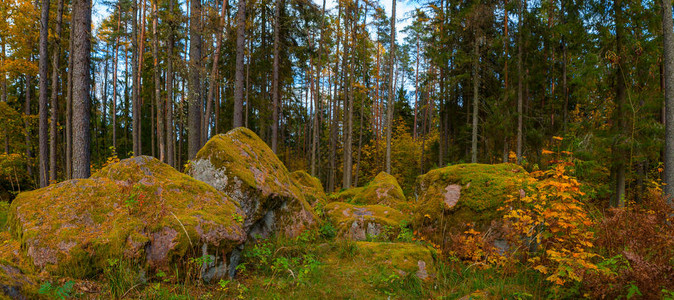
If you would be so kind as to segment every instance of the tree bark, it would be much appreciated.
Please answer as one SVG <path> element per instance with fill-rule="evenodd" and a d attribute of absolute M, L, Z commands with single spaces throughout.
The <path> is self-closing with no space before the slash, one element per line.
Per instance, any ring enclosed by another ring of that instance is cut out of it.
<path fill-rule="evenodd" d="M 30 129 L 29 116 L 31 115 L 32 87 L 32 75 L 25 75 L 25 90 L 24 113 L 25 142 L 26 151 L 25 149 L 27 161 L 29 162 L 26 165 L 27 174 L 32 177 L 32 165 L 31 161 L 32 156 L 30 135 L 31 137 Z"/>
<path fill-rule="evenodd" d="M 220 14 L 218 30 L 216 34 L 216 48 L 214 54 L 212 67 L 210 75 L 210 80 L 205 113 L 202 122 L 202 145 L 209 139 L 209 126 L 211 118 L 213 103 L 214 105 L 214 96 L 217 89 L 216 84 L 219 78 L 218 69 L 219 59 L 221 50 L 222 38 L 224 27 L 226 9 L 227 1 L 225 0 L 222 4 L 222 10 Z"/>
<path fill-rule="evenodd" d="M 317 176 L 317 160 L 319 159 L 318 150 L 320 147 L 320 126 L 321 106 L 320 108 L 321 100 L 321 80 L 322 64 L 323 46 L 325 22 L 325 14 L 326 0 L 323 0 L 323 4 L 321 14 L 321 23 L 317 64 L 316 87 L 316 95 L 314 98 L 315 102 L 314 107 L 315 116 L 314 116 L 311 161 L 311 176 Z"/>
<path fill-rule="evenodd" d="M 71 19 L 71 33 L 69 41 L 68 57 L 67 80 L 66 113 L 65 137 L 66 143 L 65 155 L 66 161 L 66 179 L 73 179 L 72 168 L 73 130 L 72 123 L 73 85 L 73 71 L 74 59 L 73 55 L 74 47 L 74 40 L 72 30 L 74 23 Z"/>
<path fill-rule="evenodd" d="M 518 19 L 518 60 L 517 64 L 518 72 L 518 85 L 517 108 L 517 142 L 516 149 L 517 163 L 520 164 L 522 163 L 523 130 L 523 78 L 524 78 L 522 62 L 523 48 L 523 17 L 524 7 L 526 4 L 523 0 L 519 0 L 519 14 Z"/>
<path fill-rule="evenodd" d="M 120 33 L 121 21 L 121 7 L 119 4 L 117 5 L 118 17 L 117 30 L 118 34 L 116 37 L 115 42 L 113 64 L 113 95 L 111 108 L 112 120 L 112 143 L 113 147 L 117 152 L 117 104 L 117 71 L 118 67 L 119 47 L 119 43 L 121 32 Z"/>
<path fill-rule="evenodd" d="M 272 107 L 272 130 L 271 147 L 273 152 L 277 153 L 278 136 L 279 118 L 279 98 L 280 94 L 279 87 L 279 75 L 280 51 L 279 47 L 280 41 L 280 16 L 282 5 L 283 5 L 282 0 L 276 0 L 274 20 L 274 35 L 273 58 L 272 91 L 272 96 L 273 100 Z"/>
<path fill-rule="evenodd" d="M 169 26 L 167 59 L 166 61 L 167 67 L 166 76 L 167 94 L 165 115 L 166 123 L 166 131 L 167 149 L 166 153 L 167 159 L 167 163 L 176 168 L 175 160 L 174 139 L 173 112 L 173 103 L 174 97 L 173 93 L 174 85 L 173 81 L 174 76 L 173 71 L 173 60 L 175 39 L 174 34 L 174 0 L 169 0 L 169 19 L 168 24 Z"/>
<path fill-rule="evenodd" d="M 663 12 L 664 57 L 665 110 L 665 157 L 664 192 L 670 206 L 674 205 L 673 196 L 674 198 L 674 35 L 672 15 L 672 1 L 662 0 Z"/>
<path fill-rule="evenodd" d="M 246 17 L 246 0 L 239 0 L 237 7 L 237 16 L 236 51 L 235 82 L 234 101 L 233 128 L 244 126 L 243 125 L 243 100 L 244 70 L 245 35 Z"/>
<path fill-rule="evenodd" d="M 624 55 L 622 41 L 624 33 L 624 28 L 622 8 L 622 0 L 614 0 L 614 12 L 616 31 L 616 53 L 618 57 L 618 61 L 616 69 L 616 84 L 615 88 L 616 96 L 615 125 L 617 130 L 618 140 L 614 146 L 614 161 L 616 173 L 615 192 L 615 204 L 619 207 L 624 207 L 625 201 L 625 170 L 626 166 L 625 162 L 627 159 L 625 151 L 620 149 L 621 137 L 626 131 L 626 121 L 624 115 L 626 96 L 625 75 L 622 68 L 623 56 Z"/>
<path fill-rule="evenodd" d="M 196 155 L 201 145 L 200 139 L 201 135 L 200 131 L 201 127 L 200 121 L 202 112 L 201 103 L 200 79 L 201 59 L 201 0 L 191 0 L 190 23 L 189 29 L 190 41 L 190 47 L 189 51 L 190 59 L 189 87 L 188 108 L 189 113 L 188 120 L 189 133 L 188 137 L 189 141 L 188 155 L 188 159 L 193 159 Z"/>
<path fill-rule="evenodd" d="M 7 102 L 7 79 L 6 72 L 2 71 L 2 80 L 0 88 L 1 88 L 0 95 L 0 102 Z M 9 154 L 9 139 L 6 126 L 3 128 L 4 140 L 4 148 L 5 154 Z M 4 66 L 6 57 L 5 47 L 5 39 L 3 36 L 1 46 L 1 54 L 0 58 Z"/>
<path fill-rule="evenodd" d="M 152 3 L 153 15 L 153 48 L 154 70 L 155 99 L 156 103 L 156 116 L 157 120 L 156 131 L 158 138 L 159 159 L 163 162 L 167 162 L 166 155 L 166 132 L 164 124 L 164 103 L 161 98 L 161 89 L 160 91 L 161 84 L 159 62 L 159 38 L 157 29 L 158 21 L 158 0 L 154 0 Z"/>
<path fill-rule="evenodd" d="M 390 79 L 389 80 L 389 95 L 387 119 L 386 138 L 386 172 L 390 174 L 392 173 L 391 164 L 391 138 L 393 121 L 394 107 L 395 96 L 394 95 L 394 73 L 395 51 L 395 37 L 396 29 L 395 25 L 396 17 L 396 0 L 392 0 L 391 33 L 391 40 L 389 62 Z"/>
<path fill-rule="evenodd" d="M 479 57 L 480 53 L 479 51 L 480 43 L 481 39 L 476 36 L 474 42 L 474 49 L 473 82 L 473 102 L 472 119 L 471 160 L 472 163 L 477 163 L 477 150 L 478 128 L 479 99 Z"/>
<path fill-rule="evenodd" d="M 48 44 L 49 16 L 50 0 L 41 0 L 41 18 L 40 25 L 39 48 L 39 134 L 39 186 L 44 187 L 48 185 L 48 110 L 48 65 L 49 61 L 48 56 Z"/>
<path fill-rule="evenodd" d="M 73 41 L 73 115 L 73 178 L 88 178 L 90 175 L 90 121 L 90 55 L 91 25 L 91 0 L 74 0 L 72 17 L 73 27 L 73 33 L 72 37 Z"/>
<path fill-rule="evenodd" d="M 52 64 L 51 101 L 51 116 L 49 149 L 50 164 L 49 171 L 50 169 L 50 181 L 56 182 L 57 178 L 56 166 L 57 162 L 57 138 L 58 130 L 57 126 L 58 120 L 58 106 L 59 82 L 59 76 L 61 48 L 60 48 L 62 29 L 62 21 L 64 6 L 64 0 L 59 0 L 58 4 L 56 26 L 54 51 L 53 53 Z"/>
<path fill-rule="evenodd" d="M 132 114 L 132 138 L 133 152 L 135 156 L 141 155 L 140 150 L 140 139 L 139 137 L 140 133 L 136 125 L 140 122 L 140 115 L 137 110 L 139 100 L 140 84 L 137 79 L 140 78 L 139 73 L 139 57 L 143 54 L 139 51 L 138 42 L 138 10 L 139 0 L 133 0 L 132 37 L 132 46 L 133 50 L 132 57 Z"/>

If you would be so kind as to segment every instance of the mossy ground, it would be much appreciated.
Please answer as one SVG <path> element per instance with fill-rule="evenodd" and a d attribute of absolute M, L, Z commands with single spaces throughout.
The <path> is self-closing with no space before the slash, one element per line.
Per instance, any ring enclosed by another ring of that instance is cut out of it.
<path fill-rule="evenodd" d="M 247 250 L 240 272 L 236 280 L 226 280 L 213 284 L 203 284 L 197 280 L 177 282 L 172 278 L 163 279 L 153 275 L 150 282 L 129 288 L 126 298 L 161 299 L 455 299 L 472 295 L 472 299 L 543 299 L 542 278 L 534 271 L 518 266 L 509 270 L 495 269 L 484 269 L 459 262 L 447 262 L 437 261 L 433 249 L 422 243 L 399 243 L 354 242 L 341 239 L 326 239 L 314 233 L 293 240 L 273 239 L 264 242 L 258 247 Z M 430 260 L 428 268 L 435 275 L 428 280 L 420 280 L 413 274 L 416 266 L 408 262 L 421 258 Z M 109 294 L 108 283 L 103 279 L 97 293 L 88 294 L 94 298 L 106 298 Z M 310 257 L 311 259 L 293 259 L 298 257 Z M 405 270 L 408 274 L 401 274 L 398 270 Z"/>

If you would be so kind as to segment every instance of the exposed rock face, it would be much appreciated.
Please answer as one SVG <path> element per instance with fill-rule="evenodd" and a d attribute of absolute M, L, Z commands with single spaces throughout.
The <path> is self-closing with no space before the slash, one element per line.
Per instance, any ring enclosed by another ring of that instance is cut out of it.
<path fill-rule="evenodd" d="M 260 236 L 265 237 L 272 233 L 281 234 L 288 237 L 296 237 L 304 230 L 317 224 L 317 218 L 311 206 L 305 199 L 304 195 L 293 182 L 287 169 L 269 147 L 254 133 L 248 129 L 241 127 L 211 138 L 191 162 L 189 166 L 189 174 L 195 178 L 207 183 L 220 191 L 224 192 L 239 203 L 246 216 L 243 227 L 250 237 Z"/>
<path fill-rule="evenodd" d="M 376 264 L 380 264 L 390 269 L 398 275 L 403 277 L 411 273 L 415 274 L 420 280 L 429 280 L 435 277 L 435 263 L 433 259 L 433 250 L 417 244 L 409 243 L 385 243 L 363 242 L 357 242 L 357 246 L 360 251 L 371 258 L 371 263 Z"/>
<path fill-rule="evenodd" d="M 327 196 L 321 183 L 319 179 L 310 175 L 305 171 L 294 171 L 289 175 L 292 181 L 304 195 L 305 199 L 312 207 L 317 208 L 323 208 L 327 203 Z"/>
<path fill-rule="evenodd" d="M 509 197 L 521 197 L 522 187 L 535 181 L 523 168 L 517 165 L 508 163 L 495 165 L 479 164 L 461 164 L 433 170 L 418 177 L 415 190 L 417 198 L 417 207 L 414 213 L 413 226 L 437 244 L 443 243 L 442 234 L 462 229 L 468 223 L 474 224 L 479 230 L 491 226 L 492 221 L 500 220 L 502 215 L 498 210 Z"/>
<path fill-rule="evenodd" d="M 393 208 L 380 205 L 371 205 L 359 206 L 341 202 L 331 202 L 326 207 L 326 213 L 331 222 L 335 223 L 338 230 L 338 234 L 354 240 L 365 240 L 369 237 L 374 237 L 384 233 L 396 235 L 399 230 L 399 225 L 404 219 L 404 215 L 399 211 Z"/>
<path fill-rule="evenodd" d="M 338 201 L 361 205 L 383 205 L 396 208 L 400 210 L 407 210 L 410 206 L 406 199 L 402 189 L 395 177 L 384 172 L 380 172 L 372 181 L 363 187 L 357 187 L 346 190 L 331 196 L 333 201 Z"/>
<path fill-rule="evenodd" d="M 178 259 L 201 255 L 204 247 L 208 249 L 207 255 L 214 255 L 213 265 L 227 263 L 222 254 L 228 253 L 244 242 L 246 235 L 242 225 L 245 215 L 236 202 L 223 193 L 202 182 L 196 180 L 151 157 L 139 156 L 107 166 L 88 179 L 70 180 L 41 189 L 20 194 L 11 205 L 9 221 L 13 234 L 21 243 L 33 265 L 39 269 L 74 277 L 80 277 L 96 274 L 106 265 L 108 259 L 132 259 L 149 268 L 167 268 Z"/>

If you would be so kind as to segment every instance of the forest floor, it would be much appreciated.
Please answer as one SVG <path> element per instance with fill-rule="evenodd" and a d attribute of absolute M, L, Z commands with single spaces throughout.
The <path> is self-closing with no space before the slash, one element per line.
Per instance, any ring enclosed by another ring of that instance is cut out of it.
<path fill-rule="evenodd" d="M 60 279 L 54 283 L 43 283 L 39 292 L 47 298 L 60 299 L 66 298 L 101 299 L 117 298 L 128 299 L 539 299 L 545 296 L 543 277 L 535 270 L 519 265 L 506 269 L 455 261 L 436 262 L 429 269 L 430 278 L 421 281 L 415 274 L 403 274 L 390 268 L 391 255 L 378 256 L 377 248 L 393 249 L 427 248 L 426 242 L 418 241 L 411 243 L 376 241 L 356 242 L 345 239 L 322 236 L 317 232 L 291 240 L 267 240 L 246 251 L 235 280 L 222 280 L 218 282 L 206 283 L 192 275 L 198 273 L 191 265 L 174 267 L 179 280 L 162 273 L 145 275 L 147 281 L 143 282 L 133 266 L 114 265 L 95 281 Z"/>

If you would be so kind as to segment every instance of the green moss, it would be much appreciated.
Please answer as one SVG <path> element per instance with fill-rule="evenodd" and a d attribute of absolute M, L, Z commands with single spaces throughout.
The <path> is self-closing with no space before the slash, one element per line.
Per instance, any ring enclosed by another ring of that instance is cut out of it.
<path fill-rule="evenodd" d="M 358 205 L 384 205 L 395 208 L 402 211 L 409 211 L 410 207 L 402 190 L 395 177 L 381 171 L 373 180 L 363 187 L 356 187 L 345 190 L 330 196 L 331 201 L 337 201 L 346 202 Z"/>
<path fill-rule="evenodd" d="M 394 237 L 399 230 L 399 226 L 404 219 L 405 221 L 405 215 L 399 211 L 390 207 L 379 205 L 355 205 L 343 202 L 331 202 L 325 207 L 328 220 L 334 224 L 337 229 L 339 234 L 343 236 L 349 236 L 355 239 L 365 239 L 370 232 L 368 232 L 370 226 L 376 226 L 375 231 L 379 231 L 378 234 L 387 232 Z"/>
<path fill-rule="evenodd" d="M 461 164 L 433 170 L 417 178 L 416 192 L 418 196 L 417 205 L 414 216 L 414 228 L 428 228 L 427 232 L 433 232 L 431 239 L 437 243 L 442 241 L 441 233 L 463 226 L 467 223 L 473 223 L 479 228 L 490 224 L 492 220 L 499 219 L 503 214 L 498 210 L 510 196 L 518 196 L 519 190 L 528 184 L 532 184 L 533 180 L 523 168 L 514 164 L 507 163 L 494 165 L 482 164 Z M 449 185 L 460 185 L 460 196 L 454 206 L 445 203 Z"/>
<path fill-rule="evenodd" d="M 284 225 L 281 233 L 296 236 L 305 228 L 316 225 L 318 220 L 312 207 L 306 200 L 301 190 L 292 182 L 290 174 L 285 166 L 267 145 L 254 133 L 248 129 L 240 127 L 232 130 L 225 134 L 220 134 L 211 138 L 197 154 L 188 167 L 188 172 L 196 179 L 206 182 L 217 189 L 231 196 L 245 207 L 249 206 L 254 208 L 247 212 L 245 224 L 250 225 L 263 218 L 270 209 L 276 209 L 277 224 Z"/>
<path fill-rule="evenodd" d="M 28 249 L 33 265 L 51 272 L 82 278 L 100 272 L 109 258 L 145 259 L 144 252 L 152 234 L 168 227 L 178 233 L 173 241 L 176 245 L 171 248 L 166 264 L 186 253 L 198 253 L 200 244 L 221 241 L 214 249 L 226 253 L 245 239 L 241 221 L 234 218 L 235 214 L 242 214 L 237 204 L 224 194 L 207 185 L 179 172 L 153 158 L 145 157 L 134 157 L 106 167 L 88 179 L 71 180 L 19 195 L 11 205 L 9 220 L 12 234 L 18 239 L 24 249 Z"/>
<path fill-rule="evenodd" d="M 435 250 L 413 243 L 388 243 L 366 242 L 357 242 L 357 245 L 362 254 L 370 258 L 374 262 L 385 265 L 394 270 L 399 270 L 408 273 L 416 273 L 419 269 L 419 261 L 423 261 L 426 265 L 426 270 L 429 274 L 429 278 L 434 272 L 434 264 Z"/>
<path fill-rule="evenodd" d="M 299 171 L 295 171 L 290 174 L 290 177 L 292 181 L 304 195 L 305 199 L 312 207 L 325 206 L 327 203 L 327 196 L 323 187 L 319 179 L 308 174 L 306 171 L 301 170 Z"/>
<path fill-rule="evenodd" d="M 8 232 L 0 232 L 0 266 L 0 286 L 10 287 L 11 286 L 18 288 L 23 296 L 34 299 L 38 296 L 37 292 L 39 279 L 36 275 L 36 271 L 30 262 L 28 257 L 25 256 L 21 250 L 21 246 L 19 241 L 12 239 Z M 6 291 L 0 289 L 0 299 L 3 295 L 1 293 Z M 12 269 L 21 272 L 17 273 L 12 272 Z"/>

